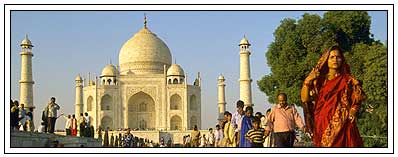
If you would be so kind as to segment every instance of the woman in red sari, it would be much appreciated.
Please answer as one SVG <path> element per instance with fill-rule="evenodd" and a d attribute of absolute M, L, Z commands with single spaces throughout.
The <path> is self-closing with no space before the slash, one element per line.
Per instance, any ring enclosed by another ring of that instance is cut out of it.
<path fill-rule="evenodd" d="M 310 131 L 315 145 L 317 147 L 363 147 L 363 142 L 356 124 L 356 116 L 361 104 L 365 97 L 361 87 L 360 82 L 350 75 L 350 70 L 342 53 L 342 50 L 337 46 L 333 46 L 322 55 L 316 66 L 307 77 L 304 82 L 301 92 L 301 99 L 302 99 L 306 124 Z"/>

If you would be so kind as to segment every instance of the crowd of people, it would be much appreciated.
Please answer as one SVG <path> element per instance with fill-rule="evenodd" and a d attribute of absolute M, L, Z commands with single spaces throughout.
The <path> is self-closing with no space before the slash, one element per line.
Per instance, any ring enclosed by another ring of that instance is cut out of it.
<path fill-rule="evenodd" d="M 98 130 L 98 138 L 102 138 L 103 143 L 102 146 L 105 147 L 117 147 L 130 148 L 151 147 L 174 147 L 174 146 L 170 139 L 169 139 L 166 144 L 163 138 L 161 138 L 159 143 L 154 143 L 153 141 L 146 138 L 141 138 L 132 134 L 130 128 L 128 128 L 124 129 L 116 132 L 118 132 L 115 136 L 112 132 L 109 136 L 109 127 L 104 130 L 100 127 Z M 102 135 L 102 132 L 104 132 L 104 135 Z"/>
<path fill-rule="evenodd" d="M 277 95 L 278 103 L 272 109 L 268 109 L 264 117 L 259 111 L 253 117 L 253 108 L 249 106 L 244 109 L 244 102 L 240 101 L 237 102 L 237 111 L 232 114 L 227 111 L 223 114 L 225 119 L 221 125 L 216 125 L 216 129 L 214 133 L 210 131 L 209 135 L 201 135 L 196 129 L 189 135 L 183 137 L 183 145 L 189 147 L 262 147 L 293 147 L 296 140 L 296 133 L 295 126 L 311 137 L 315 147 L 363 147 L 363 142 L 356 123 L 357 116 L 362 102 L 365 98 L 360 81 L 354 78 L 350 73 L 350 69 L 344 57 L 343 52 L 339 46 L 333 46 L 323 53 L 317 64 L 305 79 L 301 91 L 301 98 L 304 110 L 305 125 L 295 106 L 287 103 L 288 96 L 282 92 Z"/>
<path fill-rule="evenodd" d="M 196 125 L 190 135 L 183 136 L 182 146 L 185 147 L 293 147 L 294 141 L 296 141 L 296 134 L 294 128 L 297 126 L 307 133 L 307 130 L 294 105 L 287 104 L 287 95 L 281 92 L 278 96 L 279 103 L 274 108 L 266 110 L 264 115 L 260 112 L 256 112 L 253 116 L 253 108 L 249 106 L 245 107 L 243 101 L 239 100 L 236 104 L 236 110 L 233 114 L 228 111 L 224 112 L 224 120 L 221 124 L 217 124 L 214 131 L 211 127 L 207 134 L 201 134 Z"/>
<path fill-rule="evenodd" d="M 23 104 L 18 104 L 20 103 L 16 100 L 11 100 L 11 104 L 10 121 L 11 130 L 28 131 L 34 131 L 35 127 L 33 121 L 33 107 L 25 108 L 25 105 Z M 29 110 L 27 111 L 26 109 L 27 109 Z"/>

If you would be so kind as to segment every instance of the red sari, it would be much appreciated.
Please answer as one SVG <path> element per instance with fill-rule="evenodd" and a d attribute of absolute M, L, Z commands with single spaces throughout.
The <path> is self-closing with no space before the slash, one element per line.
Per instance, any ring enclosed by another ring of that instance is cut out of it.
<path fill-rule="evenodd" d="M 355 121 L 351 123 L 348 118 L 350 109 L 354 109 L 358 111 L 363 97 L 362 91 L 358 81 L 348 74 L 342 74 L 330 80 L 323 78 L 319 78 L 317 81 L 319 94 L 316 96 L 314 110 L 314 144 L 318 147 L 363 147 L 363 142 Z"/>
<path fill-rule="evenodd" d="M 74 117 L 71 121 L 71 136 L 76 136 L 77 134 L 77 122 L 75 118 Z"/>
<path fill-rule="evenodd" d="M 303 102 L 304 113 L 307 127 L 313 132 L 313 140 L 316 147 L 363 147 L 363 142 L 356 125 L 356 121 L 351 122 L 349 118 L 349 113 L 351 109 L 359 111 L 361 102 L 366 98 L 361 87 L 360 82 L 350 75 L 350 69 L 343 55 L 341 55 L 342 59 L 342 64 L 339 70 L 340 75 L 330 80 L 326 79 L 329 70 L 327 62 L 331 49 L 322 55 L 314 70 L 320 73 L 321 77 L 315 79 L 313 85 L 310 86 L 310 95 L 312 99 L 307 102 Z"/>

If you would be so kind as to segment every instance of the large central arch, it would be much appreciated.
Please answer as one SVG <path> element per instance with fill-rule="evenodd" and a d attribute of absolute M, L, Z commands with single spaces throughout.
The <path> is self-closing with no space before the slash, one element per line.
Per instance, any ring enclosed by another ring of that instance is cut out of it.
<path fill-rule="evenodd" d="M 155 103 L 153 98 L 149 95 L 143 92 L 139 92 L 131 96 L 128 100 L 128 127 L 133 129 L 137 128 L 144 129 L 151 129 L 155 128 L 155 121 L 156 117 L 155 110 Z M 145 125 L 143 125 L 143 122 L 145 122 Z M 146 127 L 144 128 L 141 127 Z"/>

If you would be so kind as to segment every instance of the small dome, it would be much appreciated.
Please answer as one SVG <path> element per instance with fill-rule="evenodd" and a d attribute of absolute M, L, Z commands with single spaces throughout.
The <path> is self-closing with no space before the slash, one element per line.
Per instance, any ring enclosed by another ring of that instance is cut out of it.
<path fill-rule="evenodd" d="M 32 46 L 33 48 L 33 46 L 27 35 L 26 35 L 22 42 L 21 43 L 20 47 L 21 46 Z"/>
<path fill-rule="evenodd" d="M 114 65 L 110 64 L 109 64 L 102 70 L 101 77 L 108 76 L 116 76 L 118 75 L 118 71 Z"/>
<path fill-rule="evenodd" d="M 185 74 L 183 69 L 177 64 L 172 64 L 168 70 L 167 71 L 167 76 L 184 76 Z"/>
<path fill-rule="evenodd" d="M 242 40 L 241 40 L 239 45 L 249 45 L 250 46 L 251 45 L 246 37 L 244 36 Z"/>
<path fill-rule="evenodd" d="M 225 80 L 224 76 L 220 74 L 220 77 L 219 75 L 218 80 Z"/>
<path fill-rule="evenodd" d="M 82 79 L 80 75 L 77 75 L 76 79 L 75 77 L 75 81 L 82 81 Z"/>

